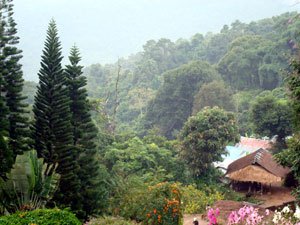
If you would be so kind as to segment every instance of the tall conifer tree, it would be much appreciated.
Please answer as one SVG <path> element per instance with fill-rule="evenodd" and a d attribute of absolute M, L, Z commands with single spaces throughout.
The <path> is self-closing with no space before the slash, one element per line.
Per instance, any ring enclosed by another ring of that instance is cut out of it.
<path fill-rule="evenodd" d="M 76 147 L 78 155 L 77 156 L 80 167 L 79 173 L 80 183 L 81 181 L 80 188 L 81 198 L 78 206 L 80 208 L 78 213 L 80 217 L 85 218 L 89 215 L 96 212 L 97 208 L 99 208 L 99 200 L 102 198 L 98 195 L 101 195 L 98 179 L 99 179 L 99 165 L 96 159 L 96 149 L 95 138 L 97 135 L 97 130 L 91 118 L 87 96 L 87 90 L 84 88 L 87 83 L 86 77 L 82 76 L 82 66 L 78 65 L 81 59 L 78 48 L 74 46 L 71 50 L 69 58 L 70 64 L 66 66 L 65 72 L 67 77 L 69 90 L 69 94 L 71 102 L 70 105 L 72 116 L 71 120 L 73 131 L 73 145 Z"/>
<path fill-rule="evenodd" d="M 8 136 L 8 121 L 9 111 L 6 105 L 5 96 L 5 81 L 3 75 L 3 71 L 5 70 L 4 63 L 4 59 L 3 55 L 4 54 L 0 54 L 0 177 L 5 178 L 5 175 L 9 170 L 12 165 L 13 157 L 12 151 L 8 148 L 7 143 L 5 139 L 6 136 Z M 0 44 L 2 47 L 3 27 L 3 21 L 0 21 L 1 24 L 0 29 Z M 2 48 L 0 48 L 1 52 L 2 53 Z"/>
<path fill-rule="evenodd" d="M 78 171 L 78 165 L 76 159 L 77 154 L 73 146 L 73 134 L 71 124 L 70 99 L 68 89 L 66 83 L 66 78 L 61 65 L 62 58 L 61 51 L 61 46 L 59 39 L 55 22 L 52 20 L 49 25 L 45 45 L 43 52 L 41 64 L 41 68 L 39 72 L 39 84 L 33 108 L 35 123 L 33 127 L 33 135 L 35 143 L 35 147 L 38 153 L 39 157 L 43 157 L 47 163 L 52 164 L 58 163 L 57 171 L 61 176 L 59 187 L 54 199 L 60 204 L 64 206 L 71 206 L 77 198 L 79 188 Z"/>
<path fill-rule="evenodd" d="M 5 97 L 6 93 L 5 88 L 6 85 L 4 77 L 5 67 L 5 57 L 3 53 L 3 51 L 5 44 L 5 36 L 4 38 L 5 32 L 5 26 L 6 22 L 3 17 L 4 17 L 3 13 L 4 7 L 3 3 L 0 6 L 0 135 L 3 136 L 7 136 L 8 128 L 8 120 L 9 111 L 6 105 L 6 101 Z"/>
<path fill-rule="evenodd" d="M 10 148 L 8 148 L 7 142 L 4 138 L 8 136 L 8 121 L 7 119 L 9 115 L 8 114 L 8 109 L 6 106 L 4 95 L 4 81 L 2 73 L 3 69 L 2 61 L 0 59 L 0 177 L 2 178 L 6 178 L 6 174 L 10 169 L 13 163 L 13 154 Z M 1 59 L 2 55 L 0 55 Z"/>
<path fill-rule="evenodd" d="M 28 150 L 29 136 L 27 119 L 25 115 L 25 109 L 26 105 L 22 101 L 26 98 L 22 96 L 23 80 L 21 66 L 19 61 L 22 56 L 21 51 L 15 46 L 19 43 L 19 39 L 16 35 L 17 32 L 15 23 L 13 17 L 13 7 L 12 0 L 0 0 L 0 164 L 1 162 L 0 171 L 0 176 L 5 178 L 5 173 L 9 171 L 13 164 L 17 154 L 21 154 L 24 150 Z"/>
<path fill-rule="evenodd" d="M 19 61 L 22 57 L 22 51 L 15 46 L 19 44 L 19 37 L 16 36 L 17 33 L 16 24 L 13 18 L 13 7 L 12 0 L 3 0 L 1 4 L 5 5 L 5 14 L 4 16 L 6 21 L 5 28 L 4 36 L 5 46 L 3 46 L 3 51 L 2 53 L 5 59 L 5 65 L 4 76 L 6 84 L 5 83 L 6 99 L 6 104 L 9 110 L 9 115 L 8 119 L 9 125 L 8 129 L 9 137 L 9 147 L 13 152 L 15 158 L 17 154 L 22 154 L 22 152 L 29 149 L 29 134 L 28 119 L 26 116 L 27 111 L 26 110 L 27 104 L 24 104 L 23 100 L 27 98 L 22 95 L 23 83 L 24 83 L 23 76 L 22 67 Z"/>

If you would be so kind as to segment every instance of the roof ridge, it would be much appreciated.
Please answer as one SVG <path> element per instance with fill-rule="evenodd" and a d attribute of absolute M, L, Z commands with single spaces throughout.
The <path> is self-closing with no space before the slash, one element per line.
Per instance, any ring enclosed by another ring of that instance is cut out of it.
<path fill-rule="evenodd" d="M 257 163 L 260 164 L 260 162 L 263 156 L 264 151 L 261 147 L 260 149 L 256 151 L 256 153 L 253 158 L 253 164 Z"/>

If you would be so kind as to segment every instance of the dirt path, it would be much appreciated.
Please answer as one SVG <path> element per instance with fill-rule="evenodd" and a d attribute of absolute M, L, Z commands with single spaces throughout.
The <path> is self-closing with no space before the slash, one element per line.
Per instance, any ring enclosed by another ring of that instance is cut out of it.
<path fill-rule="evenodd" d="M 201 214 L 185 214 L 184 217 L 184 221 L 183 225 L 193 225 L 193 219 L 196 217 L 198 219 L 199 225 L 206 225 L 209 223 L 204 220 L 201 220 Z"/>
<path fill-rule="evenodd" d="M 262 200 L 264 203 L 260 205 L 261 207 L 266 208 L 275 208 L 278 206 L 282 206 L 286 204 L 286 203 L 290 203 L 296 201 L 295 197 L 291 195 L 291 189 L 279 186 L 272 187 L 271 191 L 269 193 L 262 195 L 256 195 L 255 198 L 259 200 Z"/>

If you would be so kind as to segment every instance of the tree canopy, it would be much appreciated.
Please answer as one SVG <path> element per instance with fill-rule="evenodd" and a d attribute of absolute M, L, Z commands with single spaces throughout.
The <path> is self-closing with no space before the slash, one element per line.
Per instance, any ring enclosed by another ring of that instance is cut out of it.
<path fill-rule="evenodd" d="M 185 121 L 192 113 L 193 102 L 194 96 L 201 86 L 202 85 L 218 78 L 218 75 L 214 68 L 205 62 L 199 61 L 195 61 L 168 72 L 164 74 L 164 83 L 158 91 L 156 96 L 149 104 L 149 108 L 146 115 L 147 126 L 158 127 L 161 133 L 162 134 L 169 138 L 173 138 L 177 135 L 175 133 L 181 129 Z"/>
<path fill-rule="evenodd" d="M 211 108 L 206 106 L 202 111 L 198 112 L 195 116 L 191 116 L 185 124 L 180 133 L 181 147 L 181 156 L 195 176 L 200 177 L 209 172 L 212 167 L 212 162 L 222 161 L 222 155 L 227 153 L 225 148 L 228 143 L 235 143 L 239 141 L 239 137 L 238 130 L 235 119 L 233 114 L 225 111 L 217 107 Z"/>
<path fill-rule="evenodd" d="M 200 88 L 199 92 L 195 95 L 193 105 L 193 114 L 195 114 L 205 107 L 207 106 L 212 107 L 217 106 L 227 111 L 235 111 L 232 95 L 233 95 L 232 90 L 223 83 L 225 82 L 219 81 L 213 81 L 213 82 L 205 84 Z"/>
<path fill-rule="evenodd" d="M 288 100 L 284 99 L 279 99 L 275 98 L 272 94 L 269 94 L 265 96 L 258 96 L 254 101 L 251 106 L 250 111 L 251 119 L 254 128 L 254 132 L 262 136 L 266 136 L 271 138 L 275 135 L 277 135 L 279 141 L 283 141 L 287 136 L 292 134 L 292 114 L 290 110 L 291 105 L 289 104 Z"/>

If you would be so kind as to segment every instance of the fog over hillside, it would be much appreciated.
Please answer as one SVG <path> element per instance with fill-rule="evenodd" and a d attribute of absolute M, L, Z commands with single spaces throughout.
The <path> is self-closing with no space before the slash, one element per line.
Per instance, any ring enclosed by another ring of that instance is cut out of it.
<path fill-rule="evenodd" d="M 80 48 L 83 60 L 83 65 L 87 66 L 93 63 L 106 63 L 115 61 L 119 57 L 125 57 L 142 49 L 142 45 L 149 39 L 157 39 L 164 37 L 174 40 L 181 38 L 189 38 L 196 33 L 218 32 L 224 24 L 230 24 L 237 19 L 243 22 L 248 22 L 280 14 L 289 11 L 299 11 L 300 4 L 295 4 L 298 0 L 255 0 L 251 1 L 239 0 L 212 0 L 208 1 L 200 0 L 128 0 L 124 1 L 120 0 L 20 0 L 15 2 L 15 18 L 18 25 L 18 34 L 21 39 L 20 47 L 23 51 L 23 67 L 26 80 L 37 80 L 37 72 L 39 68 L 40 57 L 46 34 L 46 29 L 51 18 L 55 19 L 57 23 L 65 57 L 74 43 Z"/>

